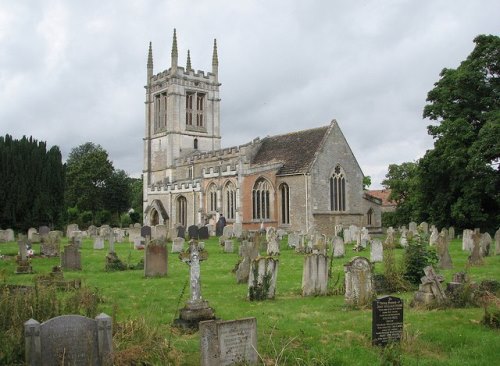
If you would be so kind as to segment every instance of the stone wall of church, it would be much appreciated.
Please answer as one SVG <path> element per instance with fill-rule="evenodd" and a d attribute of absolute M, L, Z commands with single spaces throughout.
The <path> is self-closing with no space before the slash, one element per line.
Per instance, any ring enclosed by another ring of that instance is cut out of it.
<path fill-rule="evenodd" d="M 318 155 L 311 172 L 311 203 L 313 211 L 322 212 L 330 212 L 330 184 L 329 180 L 333 173 L 336 166 L 340 165 L 345 174 L 346 188 L 346 214 L 363 214 L 363 205 L 362 201 L 363 193 L 363 174 L 348 144 L 338 126 L 334 123 L 332 130 Z"/>

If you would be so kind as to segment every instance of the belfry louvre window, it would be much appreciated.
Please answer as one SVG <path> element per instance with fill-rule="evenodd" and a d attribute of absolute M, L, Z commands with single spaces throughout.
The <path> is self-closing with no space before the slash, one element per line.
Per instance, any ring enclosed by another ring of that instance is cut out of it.
<path fill-rule="evenodd" d="M 253 219 L 261 220 L 270 219 L 270 186 L 268 182 L 263 179 L 258 179 L 255 184 L 252 192 L 253 214 Z"/>
<path fill-rule="evenodd" d="M 203 118 L 204 114 L 204 104 L 205 94 L 201 93 L 197 93 L 196 117 L 197 127 L 202 127 L 204 126 L 204 122 Z"/>
<path fill-rule="evenodd" d="M 193 101 L 194 93 L 187 93 L 186 96 L 186 125 L 190 125 L 190 127 L 193 123 Z"/>
<path fill-rule="evenodd" d="M 330 210 L 333 211 L 342 212 L 346 210 L 346 182 L 345 175 L 342 168 L 338 165 L 337 165 L 330 179 Z"/>

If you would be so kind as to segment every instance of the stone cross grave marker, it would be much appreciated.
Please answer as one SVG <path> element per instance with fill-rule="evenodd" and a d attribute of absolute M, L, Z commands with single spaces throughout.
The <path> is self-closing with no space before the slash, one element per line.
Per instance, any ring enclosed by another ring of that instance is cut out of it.
<path fill-rule="evenodd" d="M 258 363 L 257 344 L 257 322 L 255 317 L 235 320 L 226 321 L 218 320 L 204 321 L 200 322 L 200 337 L 201 359 L 201 366 L 207 366 L 233 365 L 235 364 L 254 365 Z"/>
<path fill-rule="evenodd" d="M 471 265 L 483 265 L 484 263 L 481 247 L 481 240 L 482 236 L 479 230 L 480 229 L 476 229 L 472 235 L 472 238 L 473 246 L 471 254 L 468 258 L 468 263 Z"/>
<path fill-rule="evenodd" d="M 60 365 L 64 360 L 64 365 L 81 366 L 94 365 L 98 366 L 110 364 L 112 352 L 112 318 L 102 313 L 93 319 L 78 315 L 65 315 L 52 318 L 41 324 L 37 320 L 31 319 L 24 323 L 25 349 L 26 363 L 31 366 L 40 365 Z"/>
<path fill-rule="evenodd" d="M 417 304 L 428 305 L 434 302 L 440 303 L 446 300 L 446 295 L 441 285 L 444 280 L 443 276 L 436 274 L 432 266 L 428 266 L 424 268 L 424 274 L 426 275 L 421 278 L 421 283 L 419 286 L 419 290 L 415 293 L 413 302 Z"/>
<path fill-rule="evenodd" d="M 403 330 L 403 302 L 401 298 L 390 296 L 386 296 L 375 299 L 372 303 L 372 345 L 385 346 L 390 343 L 401 341 Z"/>
<path fill-rule="evenodd" d="M 449 269 L 453 268 L 452 260 L 449 251 L 449 241 L 446 233 L 442 232 L 439 236 L 436 244 L 437 252 L 439 260 L 438 263 L 438 267 L 442 269 Z"/>
<path fill-rule="evenodd" d="M 190 298 L 187 302 L 184 308 L 180 309 L 180 317 L 174 323 L 179 326 L 186 328 L 198 328 L 199 322 L 205 320 L 210 320 L 215 319 L 215 314 L 212 308 L 208 306 L 208 301 L 203 300 L 201 293 L 201 284 L 200 261 L 206 260 L 208 257 L 207 251 L 199 249 L 198 244 L 195 240 L 191 240 L 189 244 L 189 249 L 180 253 L 179 258 L 184 262 L 190 266 L 190 275 L 189 279 L 190 287 Z"/>

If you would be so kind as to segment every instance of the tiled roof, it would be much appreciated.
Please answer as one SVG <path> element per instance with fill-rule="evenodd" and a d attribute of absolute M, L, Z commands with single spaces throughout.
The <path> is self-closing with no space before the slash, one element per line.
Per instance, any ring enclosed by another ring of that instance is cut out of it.
<path fill-rule="evenodd" d="M 389 195 L 391 194 L 391 190 L 389 189 L 384 189 L 380 190 L 370 190 L 366 193 L 377 198 L 381 199 L 382 203 L 382 206 L 396 206 L 396 202 L 389 200 Z"/>
<path fill-rule="evenodd" d="M 258 151 L 252 160 L 252 165 L 260 165 L 278 162 L 284 163 L 277 174 L 280 175 L 305 173 L 314 159 L 316 152 L 320 146 L 328 130 L 329 126 L 325 126 L 276 136 L 267 137 L 262 140 L 262 144 Z"/>

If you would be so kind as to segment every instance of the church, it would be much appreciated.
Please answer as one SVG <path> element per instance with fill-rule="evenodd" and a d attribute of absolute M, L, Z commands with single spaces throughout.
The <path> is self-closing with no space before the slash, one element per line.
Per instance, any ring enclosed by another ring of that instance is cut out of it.
<path fill-rule="evenodd" d="M 228 224 L 240 223 L 244 229 L 251 230 L 271 226 L 288 231 L 307 231 L 312 229 L 331 236 L 336 225 L 347 227 L 351 225 L 363 226 L 374 232 L 381 229 L 381 201 L 363 189 L 363 173 L 337 122 L 333 120 L 325 126 L 268 137 L 255 139 L 239 146 L 221 148 L 221 130 L 217 43 L 214 39 L 211 72 L 196 71 L 192 69 L 190 55 L 188 50 L 186 68 L 178 65 L 177 35 L 174 28 L 170 68 L 154 74 L 152 47 L 150 42 L 147 63 L 147 78 L 146 82 L 143 187 L 143 220 L 145 225 L 189 226 L 195 224 L 214 223 L 223 214 Z"/>

